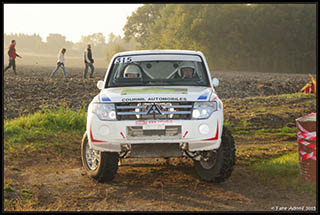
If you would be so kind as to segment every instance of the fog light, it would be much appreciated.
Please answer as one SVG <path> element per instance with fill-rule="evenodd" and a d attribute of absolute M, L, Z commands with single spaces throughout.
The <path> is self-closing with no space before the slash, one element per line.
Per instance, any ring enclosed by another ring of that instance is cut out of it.
<path fill-rule="evenodd" d="M 199 132 L 202 134 L 208 134 L 209 132 L 209 126 L 206 124 L 201 124 L 199 127 Z"/>
<path fill-rule="evenodd" d="M 105 125 L 101 126 L 100 125 L 99 134 L 103 136 L 107 136 L 109 134 L 110 130 L 109 126 Z"/>

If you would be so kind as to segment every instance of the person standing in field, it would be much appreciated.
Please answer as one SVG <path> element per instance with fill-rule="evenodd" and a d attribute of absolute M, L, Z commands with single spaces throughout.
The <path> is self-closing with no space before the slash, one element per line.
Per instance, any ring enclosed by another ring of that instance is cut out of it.
<path fill-rule="evenodd" d="M 87 47 L 87 48 L 84 53 L 84 60 L 85 66 L 84 75 L 84 79 L 86 79 L 88 71 L 88 67 L 90 67 L 91 71 L 90 76 L 90 78 L 93 78 L 94 69 L 93 62 L 94 64 L 94 59 L 92 57 L 91 45 L 89 43 Z"/>
<path fill-rule="evenodd" d="M 15 75 L 17 75 L 16 70 L 15 58 L 17 57 L 22 58 L 21 56 L 16 53 L 15 44 L 16 46 L 16 41 L 14 40 L 12 40 L 11 43 L 8 48 L 9 64 L 4 70 L 4 72 L 10 68 L 11 67 L 12 67 Z"/>
<path fill-rule="evenodd" d="M 64 64 L 64 55 L 66 51 L 66 50 L 67 49 L 63 48 L 59 51 L 58 55 L 57 66 L 53 71 L 50 77 L 53 79 L 55 75 L 56 72 L 61 68 L 62 68 L 64 75 L 65 79 L 67 77 Z"/>

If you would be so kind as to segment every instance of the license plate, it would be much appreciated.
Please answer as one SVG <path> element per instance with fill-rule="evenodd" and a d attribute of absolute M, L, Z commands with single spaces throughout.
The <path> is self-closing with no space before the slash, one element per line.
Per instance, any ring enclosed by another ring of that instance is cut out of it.
<path fill-rule="evenodd" d="M 143 125 L 143 130 L 165 130 L 165 125 L 163 124 L 146 124 L 148 125 Z"/>

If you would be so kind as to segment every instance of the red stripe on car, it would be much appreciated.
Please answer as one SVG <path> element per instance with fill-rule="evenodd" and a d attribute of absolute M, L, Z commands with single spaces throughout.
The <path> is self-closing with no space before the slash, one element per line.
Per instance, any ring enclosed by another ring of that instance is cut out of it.
<path fill-rule="evenodd" d="M 216 136 L 208 139 L 204 139 L 201 141 L 208 141 L 217 140 L 218 139 L 219 129 L 219 124 L 217 120 L 217 125 Z"/>
<path fill-rule="evenodd" d="M 188 131 L 186 131 L 183 137 L 184 139 L 188 133 Z"/>
<path fill-rule="evenodd" d="M 122 133 L 124 132 L 120 132 L 120 133 L 123 138 L 124 139 L 125 139 L 125 135 Z"/>
<path fill-rule="evenodd" d="M 92 131 L 92 126 L 90 126 L 90 138 L 92 142 L 104 142 L 106 141 L 97 140 L 93 138 Z"/>

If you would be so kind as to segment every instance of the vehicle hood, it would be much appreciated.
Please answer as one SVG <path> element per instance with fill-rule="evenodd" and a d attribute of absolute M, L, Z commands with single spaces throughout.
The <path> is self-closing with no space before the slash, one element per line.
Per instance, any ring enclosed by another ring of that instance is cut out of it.
<path fill-rule="evenodd" d="M 210 97 L 213 92 L 212 88 L 208 87 L 190 86 L 172 86 L 174 87 L 166 86 L 160 86 L 162 87 L 155 86 L 150 87 L 123 87 L 109 88 L 101 90 L 99 97 L 99 102 L 113 102 L 111 103 L 118 102 L 159 102 L 174 101 L 178 102 L 189 101 L 208 101 Z"/>

